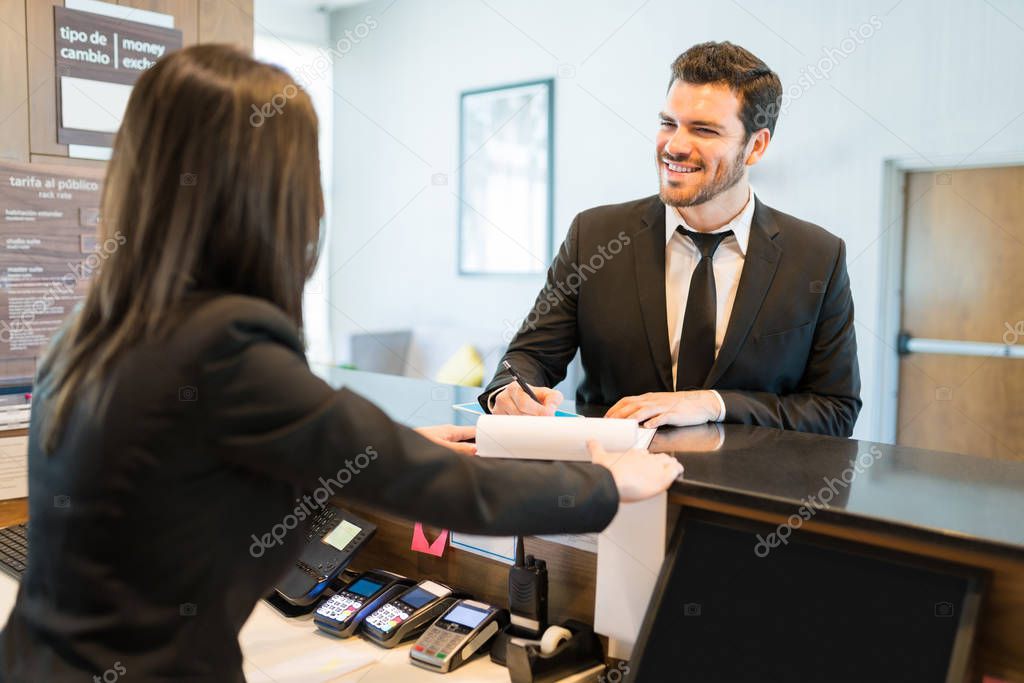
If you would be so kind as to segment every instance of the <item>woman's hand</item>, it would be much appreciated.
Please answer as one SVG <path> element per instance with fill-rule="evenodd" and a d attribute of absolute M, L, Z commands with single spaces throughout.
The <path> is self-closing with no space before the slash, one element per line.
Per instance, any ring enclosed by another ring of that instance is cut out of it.
<path fill-rule="evenodd" d="M 683 473 L 683 466 L 674 457 L 661 453 L 650 453 L 646 450 L 636 449 L 623 452 L 607 452 L 597 441 L 588 441 L 587 445 L 593 462 L 609 469 L 616 484 L 621 502 L 635 502 L 650 498 L 666 490 Z"/>
<path fill-rule="evenodd" d="M 426 438 L 438 444 L 446 447 L 458 453 L 466 455 L 476 455 L 476 447 L 474 443 L 464 443 L 475 438 L 476 430 L 475 426 L 462 426 L 448 424 L 416 428 L 415 431 Z"/>

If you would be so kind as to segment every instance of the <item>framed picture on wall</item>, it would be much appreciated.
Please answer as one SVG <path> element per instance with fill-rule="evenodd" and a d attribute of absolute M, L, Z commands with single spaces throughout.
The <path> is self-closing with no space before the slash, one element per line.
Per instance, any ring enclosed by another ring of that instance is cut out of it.
<path fill-rule="evenodd" d="M 535 274 L 545 272 L 552 258 L 553 188 L 552 174 L 553 152 L 553 80 L 547 79 L 463 92 L 460 101 L 460 154 L 458 228 L 458 255 L 459 273 L 469 275 L 510 274 Z"/>

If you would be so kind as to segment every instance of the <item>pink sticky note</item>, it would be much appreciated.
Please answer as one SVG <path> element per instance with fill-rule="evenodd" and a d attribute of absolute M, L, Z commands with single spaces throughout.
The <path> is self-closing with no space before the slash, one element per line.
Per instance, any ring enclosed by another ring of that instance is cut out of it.
<path fill-rule="evenodd" d="M 420 552 L 439 557 L 442 557 L 446 546 L 449 533 L 449 530 L 443 530 L 440 534 L 432 543 L 428 543 L 421 523 L 415 523 L 414 528 L 411 549 Z"/>

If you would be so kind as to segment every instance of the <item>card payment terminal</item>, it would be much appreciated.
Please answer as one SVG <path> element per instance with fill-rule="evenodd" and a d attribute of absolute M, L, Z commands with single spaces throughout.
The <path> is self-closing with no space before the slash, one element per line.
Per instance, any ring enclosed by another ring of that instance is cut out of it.
<path fill-rule="evenodd" d="M 364 620 L 361 631 L 372 641 L 383 647 L 391 648 L 410 638 L 418 635 L 424 630 L 455 601 L 454 592 L 451 588 L 436 582 L 425 580 L 404 591 L 394 598 L 384 603 Z"/>
<path fill-rule="evenodd" d="M 410 660 L 418 666 L 443 673 L 450 671 L 467 661 L 499 631 L 509 620 L 507 611 L 480 602 L 464 599 L 455 603 L 424 632 L 410 651 Z"/>
<path fill-rule="evenodd" d="M 393 598 L 411 586 L 413 582 L 400 575 L 382 570 L 370 570 L 362 573 L 346 586 L 320 605 L 314 615 L 314 623 L 320 629 L 333 635 L 344 638 L 353 635 L 365 617 L 372 613 L 382 604 Z"/>

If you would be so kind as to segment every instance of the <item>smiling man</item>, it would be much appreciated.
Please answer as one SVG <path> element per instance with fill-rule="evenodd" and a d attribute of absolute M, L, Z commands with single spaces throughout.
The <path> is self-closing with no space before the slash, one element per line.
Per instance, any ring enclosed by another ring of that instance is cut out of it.
<path fill-rule="evenodd" d="M 533 388 L 537 403 L 502 370 L 479 398 L 485 409 L 498 414 L 552 414 L 563 396 L 552 388 L 565 377 L 567 367 L 579 348 L 585 376 L 577 390 L 577 401 L 610 407 L 607 417 L 638 419 L 647 426 L 734 422 L 849 437 L 861 407 L 853 309 L 843 241 L 825 230 L 764 205 L 749 186 L 747 171 L 765 155 L 773 135 L 783 88 L 778 77 L 765 63 L 743 48 L 727 42 L 698 44 L 676 58 L 660 121 L 655 157 L 660 194 L 622 204 L 596 207 L 576 215 L 531 312 L 509 346 L 505 358 Z"/>

